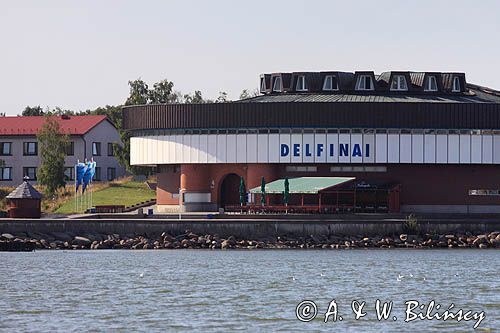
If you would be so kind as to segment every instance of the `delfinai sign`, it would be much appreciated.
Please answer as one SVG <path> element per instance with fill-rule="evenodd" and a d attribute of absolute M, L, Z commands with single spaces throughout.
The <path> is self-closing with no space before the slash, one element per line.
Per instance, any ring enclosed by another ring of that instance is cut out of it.
<path fill-rule="evenodd" d="M 364 157 L 368 158 L 370 155 L 370 144 L 365 144 L 363 152 L 362 145 L 356 143 L 352 145 L 352 149 L 350 149 L 348 143 L 340 143 L 337 148 L 334 144 L 330 144 L 326 147 L 324 143 L 319 143 L 315 145 L 311 145 L 307 143 L 304 146 L 302 151 L 300 143 L 294 143 L 292 149 L 292 153 L 294 157 L 301 157 L 302 155 L 306 157 L 313 157 L 311 156 L 321 157 L 325 154 L 333 158 L 337 152 L 340 157 L 344 156 L 359 157 Z M 281 142 L 280 157 L 287 157 L 290 153 L 290 145 Z M 325 147 L 327 150 L 325 152 Z"/>
<path fill-rule="evenodd" d="M 419 164 L 426 163 L 455 164 L 500 164 L 500 135 L 471 133 L 465 134 L 438 134 L 434 131 L 429 133 L 322 133 L 216 134 L 190 134 L 131 137 L 131 165 L 140 165 L 195 163 L 371 163 L 410 163 Z"/>

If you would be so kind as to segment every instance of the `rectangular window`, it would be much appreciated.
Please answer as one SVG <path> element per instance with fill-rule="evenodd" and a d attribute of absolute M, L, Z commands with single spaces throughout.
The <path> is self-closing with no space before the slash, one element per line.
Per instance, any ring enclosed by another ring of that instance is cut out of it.
<path fill-rule="evenodd" d="M 317 167 L 315 166 L 286 166 L 286 172 L 317 172 Z"/>
<path fill-rule="evenodd" d="M 296 91 L 307 91 L 305 76 L 301 75 L 302 76 L 298 76 L 296 86 Z"/>
<path fill-rule="evenodd" d="M 452 91 L 455 92 L 460 92 L 461 90 L 460 84 L 460 80 L 459 77 L 454 77 L 453 82 L 453 86 Z"/>
<path fill-rule="evenodd" d="M 74 176 L 74 167 L 65 167 L 64 172 L 65 181 L 73 181 L 75 179 Z"/>
<path fill-rule="evenodd" d="M 108 156 L 114 156 L 114 148 L 113 143 L 108 143 L 107 148 L 107 152 Z"/>
<path fill-rule="evenodd" d="M 437 91 L 437 84 L 436 77 L 434 76 L 429 76 L 426 83 L 424 91 Z"/>
<path fill-rule="evenodd" d="M 107 170 L 107 180 L 110 181 L 114 180 L 116 177 L 116 169 L 111 167 L 108 167 Z"/>
<path fill-rule="evenodd" d="M 500 190 L 490 190 L 482 189 L 480 190 L 469 190 L 469 195 L 472 196 L 500 196 Z"/>
<path fill-rule="evenodd" d="M 12 143 L 10 142 L 1 142 L 0 145 L 0 155 L 4 156 L 8 156 L 12 155 Z"/>
<path fill-rule="evenodd" d="M 65 148 L 65 154 L 68 156 L 74 156 L 74 142 L 72 141 L 70 141 Z"/>
<path fill-rule="evenodd" d="M 23 155 L 28 156 L 36 156 L 38 152 L 37 149 L 37 142 L 23 142 Z"/>
<path fill-rule="evenodd" d="M 281 77 L 276 77 L 274 80 L 273 91 L 276 92 L 281 92 L 282 90 L 282 86 Z"/>
<path fill-rule="evenodd" d="M 323 86 L 323 90 L 327 91 L 331 91 L 338 90 L 338 84 L 336 76 L 330 75 L 329 75 L 325 77 L 324 85 Z"/>
<path fill-rule="evenodd" d="M 99 142 L 93 142 L 92 145 L 92 155 L 95 156 L 101 156 L 101 143 Z"/>
<path fill-rule="evenodd" d="M 93 180 L 97 181 L 101 181 L 101 167 L 96 167 L 95 170 L 95 172 Z"/>
<path fill-rule="evenodd" d="M 23 170 L 23 177 L 28 177 L 28 180 L 35 180 L 37 179 L 36 175 L 37 169 L 36 167 L 24 167 Z"/>
<path fill-rule="evenodd" d="M 330 167 L 330 172 L 387 172 L 387 167 L 385 166 L 334 166 Z"/>
<path fill-rule="evenodd" d="M 369 75 L 360 75 L 358 78 L 356 86 L 356 90 L 373 90 L 373 88 L 372 77 Z"/>
<path fill-rule="evenodd" d="M 0 181 L 8 181 L 12 180 L 12 168 L 10 167 L 0 167 Z"/>
<path fill-rule="evenodd" d="M 407 91 L 408 89 L 405 76 L 403 75 L 394 75 L 392 79 L 391 88 L 391 90 L 396 91 Z"/>

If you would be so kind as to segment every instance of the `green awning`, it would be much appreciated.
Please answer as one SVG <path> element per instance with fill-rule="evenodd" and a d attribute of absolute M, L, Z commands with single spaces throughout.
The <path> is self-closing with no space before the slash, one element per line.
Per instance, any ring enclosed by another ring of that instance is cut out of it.
<path fill-rule="evenodd" d="M 294 194 L 317 194 L 319 191 L 342 184 L 343 184 L 356 179 L 352 177 L 299 177 L 295 178 L 289 178 L 289 193 Z M 280 194 L 284 192 L 284 179 L 280 179 L 266 184 L 265 188 L 266 194 Z M 250 193 L 261 193 L 261 187 L 259 186 L 254 188 L 250 189 Z"/>

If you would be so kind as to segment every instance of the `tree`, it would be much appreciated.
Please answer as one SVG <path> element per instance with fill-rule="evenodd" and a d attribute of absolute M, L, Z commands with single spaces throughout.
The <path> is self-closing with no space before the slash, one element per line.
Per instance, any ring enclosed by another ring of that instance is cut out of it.
<path fill-rule="evenodd" d="M 141 105 L 148 104 L 150 93 L 148 85 L 144 81 L 140 79 L 136 79 L 136 80 L 128 82 L 130 87 L 129 97 L 128 97 L 124 105 Z"/>
<path fill-rule="evenodd" d="M 254 90 L 250 92 L 248 89 L 244 89 L 240 94 L 239 99 L 246 99 L 254 97 L 261 95 L 260 94 L 258 90 L 259 89 L 254 89 Z"/>
<path fill-rule="evenodd" d="M 228 98 L 227 92 L 221 91 L 220 90 L 218 98 L 216 99 L 215 103 L 225 103 L 231 101 Z"/>
<path fill-rule="evenodd" d="M 184 95 L 184 103 L 189 104 L 198 104 L 205 103 L 205 100 L 203 99 L 201 91 L 197 90 L 192 95 L 188 94 Z"/>
<path fill-rule="evenodd" d="M 65 186 L 64 173 L 65 148 L 68 143 L 68 136 L 60 131 L 61 129 L 56 117 L 48 115 L 41 129 L 37 135 L 41 162 L 37 175 L 39 183 L 44 186 L 45 194 L 49 197 L 53 197 L 59 188 Z"/>
<path fill-rule="evenodd" d="M 38 105 L 33 107 L 27 106 L 26 107 L 22 112 L 22 116 L 41 116 L 45 115 L 45 113 L 43 109 Z"/>
<path fill-rule="evenodd" d="M 162 104 L 173 103 L 177 102 L 178 97 L 177 94 L 173 93 L 173 87 L 174 83 L 165 79 L 159 82 L 158 82 L 153 85 L 153 89 L 149 91 L 149 104 Z"/>

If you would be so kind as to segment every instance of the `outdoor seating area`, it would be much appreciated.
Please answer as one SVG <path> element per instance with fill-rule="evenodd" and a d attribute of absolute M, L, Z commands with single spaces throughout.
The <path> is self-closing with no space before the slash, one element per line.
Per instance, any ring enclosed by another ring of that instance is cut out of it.
<path fill-rule="evenodd" d="M 400 184 L 369 184 L 363 181 L 356 181 L 356 178 L 348 177 L 299 177 L 288 179 L 280 179 L 260 187 L 250 189 L 250 202 L 242 205 L 226 205 L 224 208 L 226 213 L 267 214 L 326 214 L 349 213 L 394 213 L 399 212 L 399 200 Z M 288 190 L 285 192 L 285 182 L 288 182 Z"/>

